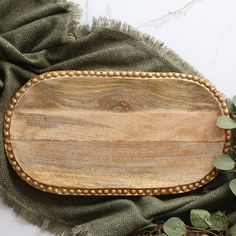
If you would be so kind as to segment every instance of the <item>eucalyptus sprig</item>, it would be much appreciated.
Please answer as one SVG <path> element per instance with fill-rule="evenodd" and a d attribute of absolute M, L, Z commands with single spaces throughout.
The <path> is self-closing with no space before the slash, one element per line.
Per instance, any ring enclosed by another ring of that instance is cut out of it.
<path fill-rule="evenodd" d="M 211 213 L 205 210 L 201 209 L 193 209 L 190 213 L 190 221 L 193 226 L 187 226 L 181 219 L 177 217 L 173 217 L 169 219 L 165 222 L 162 222 L 157 224 L 151 223 L 143 228 L 139 230 L 138 236 L 200 236 L 198 235 L 205 236 L 236 236 L 236 224 L 229 228 L 228 217 L 222 212 L 217 212 Z"/>
<path fill-rule="evenodd" d="M 228 154 L 222 154 L 218 155 L 214 161 L 214 165 L 218 170 L 222 171 L 233 172 L 235 171 L 236 173 L 236 166 L 235 159 L 233 159 L 231 155 L 227 153 Z M 225 116 L 220 116 L 217 120 L 217 125 L 219 128 L 226 129 L 230 129 L 232 130 L 236 128 L 236 116 L 234 115 L 231 116 L 233 117 Z M 236 195 L 236 178 L 232 180 L 231 179 L 229 186 L 234 195 Z M 234 96 L 232 100 L 232 104 L 234 107 L 235 110 L 236 108 L 236 96 Z M 235 147 L 230 147 L 230 150 L 234 153 L 236 153 Z"/>

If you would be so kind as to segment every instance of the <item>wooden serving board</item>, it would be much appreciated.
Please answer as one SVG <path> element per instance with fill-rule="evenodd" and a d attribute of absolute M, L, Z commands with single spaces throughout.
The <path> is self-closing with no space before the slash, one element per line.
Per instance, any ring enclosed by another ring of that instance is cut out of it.
<path fill-rule="evenodd" d="M 175 73 L 75 71 L 55 71 L 40 75 L 28 81 L 13 97 L 6 112 L 4 127 L 5 145 L 6 153 L 11 164 L 20 177 L 34 187 L 44 191 L 60 194 L 91 195 L 150 195 L 171 194 L 185 192 L 198 188 L 212 180 L 218 174 L 213 167 L 213 161 L 216 155 L 227 151 L 227 147 L 231 134 L 229 129 L 225 131 L 216 127 L 216 118 L 223 114 L 228 116 L 228 109 L 222 96 L 209 82 L 194 76 Z"/>

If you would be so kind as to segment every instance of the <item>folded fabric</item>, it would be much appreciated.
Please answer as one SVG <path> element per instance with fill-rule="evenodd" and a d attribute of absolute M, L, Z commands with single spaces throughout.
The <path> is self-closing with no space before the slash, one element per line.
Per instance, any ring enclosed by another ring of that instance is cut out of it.
<path fill-rule="evenodd" d="M 172 51 L 165 47 L 162 43 L 136 31 L 129 26 L 115 21 L 104 19 L 94 20 L 93 26 L 80 26 L 78 20 L 80 11 L 76 5 L 64 1 L 48 0 L 27 0 L 21 1 L 1 0 L 0 7 L 0 125 L 0 192 L 6 203 L 13 208 L 15 212 L 32 223 L 57 235 L 70 235 L 121 236 L 130 235 L 138 229 L 143 227 L 151 221 L 177 216 L 183 219 L 189 219 L 189 211 L 193 208 L 203 208 L 213 211 L 219 210 L 226 211 L 231 222 L 236 222 L 236 201 L 228 186 L 230 176 L 220 175 L 212 182 L 204 187 L 189 193 L 163 197 L 148 196 L 138 197 L 94 197 L 62 196 L 41 192 L 29 186 L 18 177 L 10 166 L 5 155 L 3 147 L 2 127 L 5 110 L 13 94 L 28 80 L 34 76 L 43 72 L 63 69 L 92 70 L 122 70 L 172 72 L 179 72 L 199 75 L 199 73 Z M 171 146 L 168 151 L 171 152 Z"/>

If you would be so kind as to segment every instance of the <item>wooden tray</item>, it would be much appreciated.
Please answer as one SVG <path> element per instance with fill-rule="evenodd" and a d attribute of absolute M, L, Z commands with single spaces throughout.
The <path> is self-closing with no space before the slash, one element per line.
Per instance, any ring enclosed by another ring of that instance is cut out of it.
<path fill-rule="evenodd" d="M 59 194 L 78 195 L 149 195 L 172 194 L 186 192 L 200 187 L 212 180 L 217 173 L 212 164 L 215 156 L 222 152 L 227 152 L 227 147 L 231 134 L 229 129 L 225 131 L 216 127 L 216 118 L 222 114 L 229 116 L 227 106 L 221 94 L 208 82 L 195 76 L 176 73 L 78 71 L 54 71 L 37 76 L 26 83 L 13 97 L 6 112 L 4 127 L 4 137 L 6 154 L 13 168 L 22 179 L 34 187 L 43 191 Z"/>

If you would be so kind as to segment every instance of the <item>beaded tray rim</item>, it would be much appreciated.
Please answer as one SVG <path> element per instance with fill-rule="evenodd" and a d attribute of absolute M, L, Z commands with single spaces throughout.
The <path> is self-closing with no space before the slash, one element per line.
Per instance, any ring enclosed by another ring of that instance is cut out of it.
<path fill-rule="evenodd" d="M 180 185 L 172 187 L 150 188 L 76 188 L 68 188 L 49 185 L 39 182 L 28 175 L 21 167 L 15 158 L 10 139 L 10 127 L 13 111 L 21 96 L 29 89 L 44 80 L 49 79 L 55 79 L 62 76 L 69 77 L 77 76 L 86 77 L 98 77 L 102 78 L 106 77 L 121 78 L 127 78 L 158 79 L 163 78 L 189 80 L 203 87 L 215 97 L 219 104 L 223 115 L 229 116 L 229 113 L 226 101 L 222 94 L 208 81 L 197 76 L 187 74 L 172 72 L 151 72 L 117 71 L 91 71 L 69 70 L 64 70 L 62 71 L 52 71 L 41 74 L 31 79 L 18 90 L 12 98 L 10 103 L 7 108 L 4 119 L 4 126 L 3 130 L 4 144 L 5 151 L 8 159 L 13 168 L 20 178 L 36 189 L 46 192 L 63 195 L 100 195 L 98 196 L 111 195 L 123 196 L 132 195 L 162 195 L 182 193 L 194 190 L 208 183 L 215 178 L 218 173 L 215 168 L 201 179 L 199 181 L 188 184 Z M 225 141 L 222 152 L 224 153 L 228 153 L 231 139 L 231 130 L 225 130 Z"/>

